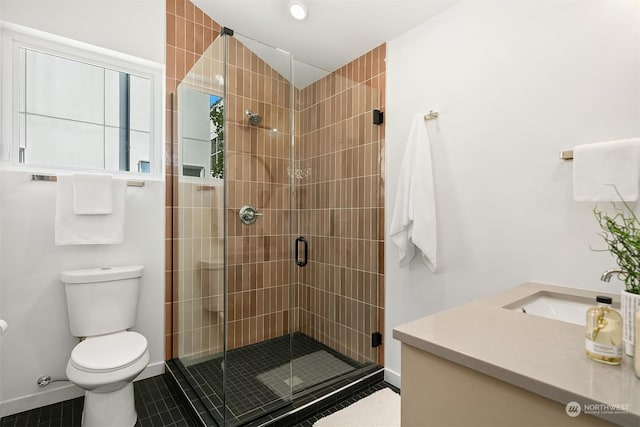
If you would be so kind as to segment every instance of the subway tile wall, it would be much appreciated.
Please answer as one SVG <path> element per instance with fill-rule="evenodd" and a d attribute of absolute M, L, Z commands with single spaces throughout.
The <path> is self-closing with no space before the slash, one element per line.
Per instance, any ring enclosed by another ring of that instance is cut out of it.
<path fill-rule="evenodd" d="M 296 323 L 299 330 L 355 360 L 383 364 L 383 348 L 371 348 L 371 332 L 383 332 L 384 294 L 384 178 L 383 173 L 384 125 L 373 125 L 372 109 L 384 110 L 385 94 L 385 45 L 383 44 L 300 91 L 296 96 L 299 128 L 296 157 L 300 160 L 301 176 L 296 179 L 296 202 L 299 233 L 306 236 L 310 246 L 310 263 L 296 274 Z"/>
<path fill-rule="evenodd" d="M 227 171 L 225 183 L 227 187 L 226 214 L 227 228 L 227 329 L 227 348 L 231 349 L 259 342 L 289 333 L 291 267 L 291 196 L 288 172 L 291 131 L 291 84 L 281 75 L 235 38 L 227 38 L 227 97 L 225 101 L 227 128 L 225 136 Z M 261 215 L 253 225 L 242 224 L 237 214 L 243 205 L 253 205 Z M 262 116 L 261 122 L 251 126 L 246 115 L 247 109 Z"/>

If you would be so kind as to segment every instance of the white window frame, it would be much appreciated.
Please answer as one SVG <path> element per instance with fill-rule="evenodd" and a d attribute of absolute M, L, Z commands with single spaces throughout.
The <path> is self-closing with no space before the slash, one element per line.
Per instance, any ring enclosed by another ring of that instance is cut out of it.
<path fill-rule="evenodd" d="M 56 173 L 62 171 L 94 171 L 116 175 L 134 176 L 147 179 L 162 178 L 165 166 L 164 161 L 164 66 L 158 63 L 85 43 L 7 22 L 0 21 L 0 56 L 2 65 L 0 69 L 2 102 L 1 130 L 1 159 L 5 169 L 17 170 L 41 173 Z M 150 134 L 150 153 L 151 166 L 150 173 L 139 173 L 135 171 L 108 171 L 103 169 L 75 168 L 66 166 L 38 165 L 19 162 L 19 99 L 20 48 L 34 50 L 146 78 L 150 79 L 152 91 L 150 102 L 151 113 Z"/>

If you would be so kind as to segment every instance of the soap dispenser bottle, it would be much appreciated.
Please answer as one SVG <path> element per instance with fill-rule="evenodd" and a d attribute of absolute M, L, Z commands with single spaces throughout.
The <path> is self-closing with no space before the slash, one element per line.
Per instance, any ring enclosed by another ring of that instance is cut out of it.
<path fill-rule="evenodd" d="M 620 365 L 622 357 L 622 316 L 615 310 L 611 306 L 612 298 L 604 296 L 596 296 L 597 305 L 588 310 L 586 316 L 586 336 L 585 343 L 586 353 L 588 357 L 599 362 L 614 365 Z"/>

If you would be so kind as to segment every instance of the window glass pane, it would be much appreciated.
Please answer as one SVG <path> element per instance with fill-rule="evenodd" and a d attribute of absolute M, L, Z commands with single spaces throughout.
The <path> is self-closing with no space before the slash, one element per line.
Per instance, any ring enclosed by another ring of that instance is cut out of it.
<path fill-rule="evenodd" d="M 28 137 L 26 155 L 26 162 L 30 164 L 78 167 L 92 169 L 104 169 L 103 143 L 104 135 L 104 126 L 74 121 L 34 115 L 29 115 L 26 119 L 26 130 Z"/>
<path fill-rule="evenodd" d="M 20 113 L 19 116 L 19 124 L 20 128 L 19 133 L 19 147 L 23 148 L 26 147 L 26 116 L 24 113 Z"/>
<path fill-rule="evenodd" d="M 149 162 L 150 144 L 150 133 L 131 130 L 130 133 L 130 171 L 137 171 L 141 168 L 142 162 Z"/>
<path fill-rule="evenodd" d="M 183 91 L 181 111 L 182 125 L 181 133 L 184 138 L 196 139 L 203 141 L 209 141 L 210 135 L 210 98 L 208 94 L 191 90 L 185 88 Z"/>
<path fill-rule="evenodd" d="M 205 140 L 200 140 L 189 138 L 183 138 L 182 161 L 184 167 L 190 166 L 193 167 L 197 167 L 204 170 L 204 176 L 210 176 L 210 142 Z"/>
<path fill-rule="evenodd" d="M 151 83 L 149 79 L 133 75 L 131 75 L 129 80 L 130 124 L 130 128 L 134 130 L 141 131 L 150 132 L 151 128 L 151 113 L 150 109 L 151 99 Z"/>
<path fill-rule="evenodd" d="M 25 112 L 99 124 L 104 124 L 104 69 L 75 61 L 33 51 L 26 51 L 26 99 Z"/>
<path fill-rule="evenodd" d="M 119 152 L 121 133 L 121 128 L 105 127 L 105 144 L 104 148 L 105 164 L 104 169 L 108 171 L 118 171 L 120 162 L 119 157 Z"/>
<path fill-rule="evenodd" d="M 120 107 L 120 72 L 109 70 L 105 70 L 105 90 L 104 88 L 105 96 L 105 124 L 108 126 L 112 126 L 116 127 L 121 126 Z"/>
<path fill-rule="evenodd" d="M 19 112 L 25 112 L 25 92 L 26 84 L 24 76 L 24 73 L 26 61 L 26 52 L 24 49 L 20 49 L 19 52 L 20 69 L 21 71 L 19 79 Z"/>

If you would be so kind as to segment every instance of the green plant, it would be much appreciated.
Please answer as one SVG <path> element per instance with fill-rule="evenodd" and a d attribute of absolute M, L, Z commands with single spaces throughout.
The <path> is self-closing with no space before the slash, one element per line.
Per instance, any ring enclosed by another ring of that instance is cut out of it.
<path fill-rule="evenodd" d="M 210 109 L 210 119 L 217 135 L 216 137 L 211 140 L 211 153 L 212 153 L 210 166 L 211 172 L 211 176 L 217 178 L 224 178 L 224 105 L 222 99 L 213 104 Z"/>
<path fill-rule="evenodd" d="M 612 202 L 615 215 L 608 215 L 605 211 L 599 210 L 597 206 L 593 208 L 593 212 L 603 232 L 600 234 L 608 246 L 607 250 L 614 256 L 619 267 L 623 272 L 620 276 L 624 279 L 626 291 L 636 294 L 640 294 L 640 221 L 629 205 L 624 200 L 621 207 Z"/>

